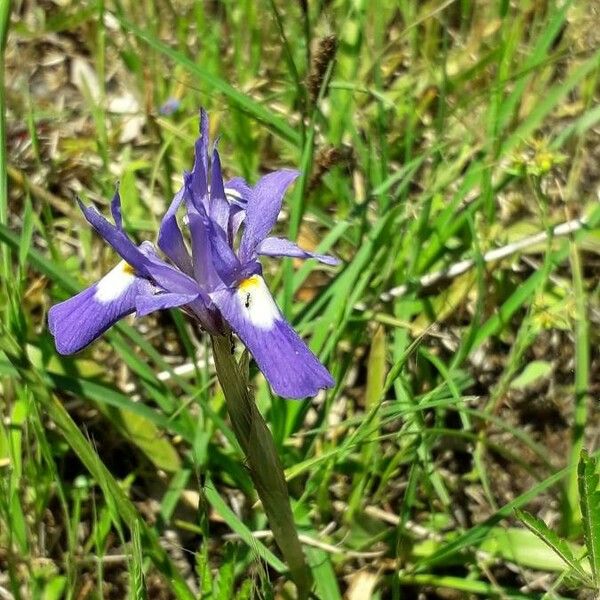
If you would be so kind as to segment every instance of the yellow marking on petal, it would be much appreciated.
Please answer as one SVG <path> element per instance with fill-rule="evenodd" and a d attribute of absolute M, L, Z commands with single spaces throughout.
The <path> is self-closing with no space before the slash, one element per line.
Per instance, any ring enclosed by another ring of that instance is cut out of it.
<path fill-rule="evenodd" d="M 239 290 L 244 292 L 248 292 L 253 290 L 260 286 L 261 282 L 261 279 L 259 275 L 254 275 L 241 281 L 238 286 Z"/>
<path fill-rule="evenodd" d="M 125 262 L 123 262 L 122 270 L 124 274 L 135 275 L 135 268 L 129 264 Z"/>

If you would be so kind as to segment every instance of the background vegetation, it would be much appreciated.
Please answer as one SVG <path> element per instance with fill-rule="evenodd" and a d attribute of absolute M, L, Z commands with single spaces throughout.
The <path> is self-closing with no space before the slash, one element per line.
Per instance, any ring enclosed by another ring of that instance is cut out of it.
<path fill-rule="evenodd" d="M 600 4 L 595 0 L 429 0 L 333 0 L 113 1 L 14 0 L 9 24 L 3 0 L 0 27 L 9 32 L 4 58 L 5 147 L 0 163 L 9 185 L 0 187 L 0 598 L 294 598 L 294 589 L 281 560 L 229 426 L 206 337 L 176 311 L 126 321 L 77 357 L 58 357 L 45 323 L 48 307 L 94 281 L 117 261 L 115 255 L 82 221 L 74 194 L 105 208 L 120 179 L 127 230 L 136 239 L 150 238 L 192 158 L 199 106 L 208 108 L 227 174 L 255 180 L 261 173 L 283 166 L 298 166 L 304 174 L 288 197 L 281 232 L 344 260 L 338 269 L 266 261 L 265 270 L 283 308 L 335 376 L 337 388 L 305 403 L 273 398 L 260 374 L 254 380 L 258 405 L 270 425 L 286 469 L 298 529 L 315 579 L 317 598 L 587 598 L 597 592 L 600 539 L 594 454 L 600 434 L 598 324 L 600 108 L 597 103 L 600 66 Z M 160 109 L 169 98 L 181 103 L 171 115 Z"/>

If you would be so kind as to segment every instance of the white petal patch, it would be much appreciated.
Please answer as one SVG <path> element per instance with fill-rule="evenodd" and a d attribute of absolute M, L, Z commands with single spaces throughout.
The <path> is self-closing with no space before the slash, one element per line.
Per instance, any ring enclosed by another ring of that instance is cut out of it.
<path fill-rule="evenodd" d="M 262 277 L 258 275 L 253 276 L 241 282 L 237 290 L 236 295 L 241 313 L 255 326 L 261 329 L 271 329 L 275 321 L 281 319 L 281 314 L 270 293 Z"/>
<path fill-rule="evenodd" d="M 227 199 L 230 203 L 236 200 L 243 200 L 242 195 L 236 190 L 232 188 L 226 187 L 225 186 L 224 191 Z"/>
<path fill-rule="evenodd" d="M 122 261 L 101 279 L 97 284 L 94 299 L 102 304 L 106 304 L 114 301 L 121 297 L 135 280 L 135 274 L 133 269 L 126 261 Z"/>

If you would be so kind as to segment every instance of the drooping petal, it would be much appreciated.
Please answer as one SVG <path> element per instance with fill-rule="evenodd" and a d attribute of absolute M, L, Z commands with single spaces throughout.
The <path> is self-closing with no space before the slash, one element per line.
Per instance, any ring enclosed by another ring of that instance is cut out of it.
<path fill-rule="evenodd" d="M 290 257 L 304 259 L 308 259 L 313 258 L 325 264 L 333 266 L 340 264 L 340 260 L 332 256 L 319 254 L 307 251 L 301 248 L 289 240 L 284 238 L 272 237 L 268 237 L 261 242 L 257 248 L 257 253 L 261 255 L 277 257 Z"/>
<path fill-rule="evenodd" d="M 160 249 L 183 271 L 189 275 L 192 275 L 192 262 L 181 232 L 177 219 L 177 212 L 184 198 L 186 190 L 184 184 L 174 197 L 169 208 L 163 218 L 160 226 L 157 243 Z"/>
<path fill-rule="evenodd" d="M 282 205 L 283 196 L 288 187 L 299 175 L 298 170 L 284 169 L 269 174 L 261 178 L 253 189 L 246 211 L 245 228 L 240 245 L 240 258 L 242 262 L 250 260 L 258 244 L 265 239 L 275 224 Z"/>
<path fill-rule="evenodd" d="M 211 176 L 210 197 L 209 210 L 210 218 L 220 226 L 226 232 L 229 218 L 230 206 L 225 194 L 221 170 L 221 165 L 218 152 L 215 146 L 212 157 L 211 170 Z"/>
<path fill-rule="evenodd" d="M 57 350 L 62 354 L 72 354 L 82 349 L 93 341 L 119 320 L 135 310 L 136 297 L 140 295 L 152 295 L 152 286 L 147 281 L 136 276 L 127 263 L 121 261 L 117 266 L 96 283 L 69 299 L 51 307 L 48 316 L 49 329 L 54 337 Z"/>
<path fill-rule="evenodd" d="M 146 260 L 144 256 L 137 247 L 127 236 L 123 230 L 110 223 L 93 207 L 87 207 L 78 199 L 79 205 L 85 217 L 93 227 L 115 250 L 128 264 L 135 268 L 139 275 L 148 276 L 148 272 L 146 268 Z M 118 191 L 115 197 L 118 197 Z"/>
<path fill-rule="evenodd" d="M 211 296 L 232 329 L 240 337 L 251 353 L 275 393 L 284 397 L 297 399 L 313 396 L 321 389 L 332 387 L 335 383 L 327 370 L 283 317 L 272 297 L 262 277 L 256 275 L 244 281 L 236 288 L 221 289 Z"/>

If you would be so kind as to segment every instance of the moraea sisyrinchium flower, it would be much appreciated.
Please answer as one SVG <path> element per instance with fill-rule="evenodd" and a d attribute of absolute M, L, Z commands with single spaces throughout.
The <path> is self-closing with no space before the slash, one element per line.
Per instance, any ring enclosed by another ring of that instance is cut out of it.
<path fill-rule="evenodd" d="M 219 155 L 215 147 L 209 157 L 208 120 L 205 112 L 201 111 L 200 134 L 195 147 L 195 160 L 192 172 L 184 174 L 184 184 L 174 198 L 161 223 L 157 244 L 169 261 L 161 258 L 151 241 L 136 246 L 123 230 L 119 192 L 115 193 L 111 206 L 114 225 L 93 209 L 79 203 L 86 219 L 123 259 L 119 264 L 95 284 L 71 298 L 52 307 L 49 313 L 49 326 L 60 354 L 71 354 L 84 348 L 120 319 L 135 311 L 138 317 L 160 309 L 180 307 L 197 320 L 210 335 L 226 335 L 232 331 L 238 335 L 250 351 L 275 393 L 288 398 L 304 398 L 334 385 L 331 376 L 282 315 L 264 281 L 258 256 L 312 258 L 329 265 L 337 265 L 338 259 L 305 251 L 287 239 L 268 236 L 279 215 L 284 194 L 299 173 L 288 168 L 263 176 L 253 188 L 239 177 L 223 183 Z M 185 207 L 191 252 L 176 218 L 180 207 Z"/>

